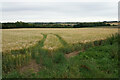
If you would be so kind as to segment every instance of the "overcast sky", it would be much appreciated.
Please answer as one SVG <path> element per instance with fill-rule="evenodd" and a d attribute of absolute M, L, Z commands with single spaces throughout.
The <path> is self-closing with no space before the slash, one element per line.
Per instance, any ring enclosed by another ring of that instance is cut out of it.
<path fill-rule="evenodd" d="M 61 1 L 50 1 L 52 2 L 45 1 L 37 2 L 33 1 L 25 2 L 15 2 L 14 0 L 10 2 L 4 1 L 5 2 L 1 2 L 2 7 L 1 5 L 0 7 L 2 10 L 2 22 L 14 22 L 18 21 L 33 22 L 86 22 L 103 21 L 109 21 L 118 20 L 118 4 L 117 0 L 102 1 L 98 1 L 92 0 L 91 2 L 85 1 L 84 2 L 80 1 L 75 1 L 71 0 L 70 2 L 65 1 L 59 2 Z"/>

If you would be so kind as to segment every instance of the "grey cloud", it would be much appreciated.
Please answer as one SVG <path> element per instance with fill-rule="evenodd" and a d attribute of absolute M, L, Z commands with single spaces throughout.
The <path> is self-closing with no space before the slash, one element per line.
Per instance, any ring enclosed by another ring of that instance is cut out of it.
<path fill-rule="evenodd" d="M 10 15 L 14 17 L 15 15 L 15 17 L 20 16 L 26 16 L 30 15 L 34 16 L 33 15 L 37 17 L 38 16 L 39 18 L 50 17 L 55 18 L 55 16 L 57 21 L 58 16 L 63 17 L 75 17 L 73 18 L 80 17 L 95 17 L 93 16 L 102 17 L 107 17 L 112 16 L 116 18 L 117 14 L 117 5 L 116 3 L 108 2 L 45 2 L 41 3 L 43 2 L 38 3 L 34 2 L 32 3 L 31 1 L 30 3 L 26 2 L 11 2 L 13 3 L 7 2 L 9 3 L 5 3 L 1 4 L 4 6 L 2 6 L 3 16 L 5 19 L 5 16 Z"/>

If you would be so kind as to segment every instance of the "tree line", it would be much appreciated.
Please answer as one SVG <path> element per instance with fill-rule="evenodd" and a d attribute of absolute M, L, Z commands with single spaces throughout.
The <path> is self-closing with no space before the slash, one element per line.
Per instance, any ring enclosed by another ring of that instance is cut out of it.
<path fill-rule="evenodd" d="M 105 22 L 101 22 L 87 23 L 75 23 L 75 25 L 72 25 L 67 23 L 67 25 L 65 25 L 61 23 L 57 24 L 59 23 L 27 23 L 23 22 L 19 21 L 21 22 L 9 23 L 2 23 L 2 29 L 6 29 L 15 28 L 77 28 L 90 27 L 104 26 L 110 26 L 110 24 L 106 24 Z"/>
<path fill-rule="evenodd" d="M 76 25 L 72 26 L 75 28 L 76 28 L 89 27 L 93 27 L 106 26 L 110 26 L 110 24 L 107 24 L 103 22 L 95 22 L 93 23 L 80 23 Z"/>

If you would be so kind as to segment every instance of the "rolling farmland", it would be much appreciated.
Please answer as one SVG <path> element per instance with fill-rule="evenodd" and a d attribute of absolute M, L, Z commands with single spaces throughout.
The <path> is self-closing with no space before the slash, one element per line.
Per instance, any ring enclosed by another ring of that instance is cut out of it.
<path fill-rule="evenodd" d="M 43 35 L 41 34 L 48 34 L 47 38 L 44 44 L 44 48 L 48 48 L 52 46 L 52 47 L 56 46 L 54 47 L 60 46 L 58 47 L 62 46 L 59 42 L 57 37 L 54 35 L 52 34 L 57 34 L 63 38 L 67 43 L 71 44 L 78 43 L 82 42 L 83 43 L 91 41 L 99 40 L 100 39 L 104 39 L 112 34 L 114 34 L 118 32 L 118 29 L 116 28 L 87 28 L 71 29 L 73 28 L 69 29 L 64 29 L 58 28 L 60 29 L 48 28 L 43 29 L 45 28 L 36 29 L 34 28 L 32 29 L 8 29 L 2 30 L 2 33 L 3 37 L 2 35 L 3 48 L 3 52 L 6 51 L 14 50 L 19 49 L 25 48 L 31 46 L 35 44 L 43 38 Z M 55 40 L 55 44 L 54 42 Z"/>
<path fill-rule="evenodd" d="M 46 79 L 50 78 L 54 79 L 58 78 L 62 79 L 69 79 L 73 78 L 82 79 L 99 79 L 103 80 L 110 79 L 120 79 L 120 72 L 119 74 L 120 67 L 119 44 L 120 46 L 119 40 L 120 36 L 119 29 L 120 16 L 116 16 L 120 13 L 120 2 L 111 0 L 106 1 L 94 0 L 85 1 L 73 0 L 68 0 L 58 1 L 60 0 L 32 1 L 33 0 L 27 1 L 6 0 L 4 1 L 0 1 L 1 14 L 0 17 L 0 56 L 0 79 L 16 79 L 14 80 L 21 79 L 41 79 L 46 78 Z"/>
<path fill-rule="evenodd" d="M 118 76 L 118 65 L 117 67 L 118 61 L 117 56 L 118 46 L 118 38 L 117 34 L 119 29 L 115 28 L 71 28 L 67 29 L 61 28 L 37 28 L 27 29 L 23 28 L 25 29 L 3 29 L 2 31 L 3 39 L 2 37 L 3 47 L 3 57 L 2 62 L 3 60 L 2 66 L 3 70 L 3 74 L 2 74 L 4 78 L 56 78 L 106 78 L 117 78 Z"/>

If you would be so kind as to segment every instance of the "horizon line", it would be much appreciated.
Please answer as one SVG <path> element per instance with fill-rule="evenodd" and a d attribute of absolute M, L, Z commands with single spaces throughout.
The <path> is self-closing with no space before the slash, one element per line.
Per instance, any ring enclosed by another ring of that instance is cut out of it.
<path fill-rule="evenodd" d="M 66 22 L 70 23 L 69 22 L 73 23 L 71 22 L 76 23 L 78 22 L 79 23 L 78 21 L 11 21 L 1 22 L 0 20 L 0 23 L 11 23 L 20 22 L 33 23 L 37 23 L 35 22 L 40 23 L 68 23 Z M 116 20 L 111 21 L 113 20 L 111 20 L 109 21 L 85 21 L 88 22 L 119 22 Z M 80 22 L 82 22 L 81 20 Z"/>

